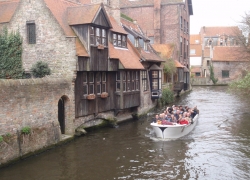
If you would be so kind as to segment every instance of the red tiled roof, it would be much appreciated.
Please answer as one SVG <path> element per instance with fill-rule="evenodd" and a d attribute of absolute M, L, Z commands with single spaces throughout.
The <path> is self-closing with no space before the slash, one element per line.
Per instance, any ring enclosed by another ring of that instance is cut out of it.
<path fill-rule="evenodd" d="M 183 68 L 186 67 L 182 65 L 179 61 L 175 60 L 175 67 L 179 68 Z"/>
<path fill-rule="evenodd" d="M 64 31 L 66 36 L 75 36 L 74 32 L 73 31 L 69 25 L 67 21 L 67 8 L 72 7 L 79 6 L 79 4 L 71 2 L 64 0 L 44 0 L 48 8 L 49 8 L 53 15 L 56 19 Z"/>
<path fill-rule="evenodd" d="M 167 58 L 167 59 L 172 57 L 174 49 L 174 46 L 171 44 L 152 44 L 152 46 L 155 50 L 157 52 L 161 54 L 159 55 L 163 58 Z"/>
<path fill-rule="evenodd" d="M 115 19 L 111 16 L 109 16 L 109 20 L 110 20 L 112 26 L 111 31 L 112 31 L 124 34 L 128 34 L 122 27 L 122 26 L 117 23 Z"/>
<path fill-rule="evenodd" d="M 128 49 L 120 48 L 115 48 L 112 43 L 109 42 L 109 55 L 111 59 L 119 59 L 121 63 L 125 69 L 144 69 L 143 65 L 140 62 L 140 58 L 138 54 L 134 51 L 131 45 L 128 40 Z"/>
<path fill-rule="evenodd" d="M 192 74 L 193 73 L 197 72 L 201 72 L 201 66 L 192 66 L 191 69 Z"/>
<path fill-rule="evenodd" d="M 11 1 L 6 1 L 0 2 L 0 23 L 6 23 L 10 21 L 18 6 L 20 0 L 9 0 Z"/>
<path fill-rule="evenodd" d="M 80 38 L 76 38 L 76 43 L 75 41 L 76 49 L 76 55 L 78 56 L 82 56 L 89 57 L 89 55 L 86 50 L 85 48 L 79 39 Z"/>
<path fill-rule="evenodd" d="M 207 27 L 205 26 L 201 28 L 200 32 L 201 36 L 206 37 L 216 36 L 221 35 L 225 35 L 234 36 L 240 33 L 241 33 L 241 32 L 237 26 L 227 26 L 211 27 Z"/>
<path fill-rule="evenodd" d="M 248 57 L 249 57 L 248 53 L 244 51 L 245 50 L 241 47 L 234 47 L 220 46 L 216 46 L 215 48 L 214 46 L 213 57 L 212 61 L 248 61 Z"/>
<path fill-rule="evenodd" d="M 80 6 L 74 7 L 70 7 L 66 10 L 68 10 L 67 20 L 69 25 L 87 24 L 93 23 L 97 15 L 100 11 L 102 7 L 105 8 L 100 4 L 91 4 L 89 5 Z M 108 21 L 107 23 L 111 26 L 110 22 L 109 21 L 105 10 L 103 11 L 106 16 Z"/>
<path fill-rule="evenodd" d="M 78 0 L 80 3 L 85 4 L 91 4 L 92 0 Z"/>
<path fill-rule="evenodd" d="M 190 45 L 193 44 L 201 44 L 201 38 L 200 34 L 193 34 L 195 35 L 190 35 Z"/>

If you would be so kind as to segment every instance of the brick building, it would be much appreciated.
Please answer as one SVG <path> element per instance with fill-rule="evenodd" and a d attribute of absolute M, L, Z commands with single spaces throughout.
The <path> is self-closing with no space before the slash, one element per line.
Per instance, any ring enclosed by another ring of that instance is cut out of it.
<path fill-rule="evenodd" d="M 142 29 L 146 36 L 148 36 L 152 44 L 173 44 L 175 47 L 175 55 L 173 55 L 174 59 L 180 62 L 185 68 L 183 78 L 184 76 L 184 80 L 180 79 L 181 83 L 185 82 L 187 85 L 189 80 L 189 70 L 190 65 L 189 54 L 189 47 L 190 15 L 194 15 L 193 14 L 192 0 L 145 0 L 137 1 L 121 0 L 120 5 L 122 13 L 132 18 L 139 23 Z"/>
<path fill-rule="evenodd" d="M 215 78 L 218 78 L 218 83 L 226 84 L 233 80 L 238 78 L 242 76 L 248 68 L 248 62 L 249 56 L 244 49 L 238 41 L 239 36 L 243 36 L 241 30 L 236 26 L 209 27 L 204 26 L 201 27 L 199 35 L 191 35 L 192 39 L 191 43 L 190 54 L 191 58 L 200 58 L 201 62 L 199 66 L 200 72 L 200 76 L 206 78 L 207 76 L 209 82 L 210 72 L 210 66 L 212 65 L 214 69 Z M 197 70 L 197 66 L 193 69 Z"/>

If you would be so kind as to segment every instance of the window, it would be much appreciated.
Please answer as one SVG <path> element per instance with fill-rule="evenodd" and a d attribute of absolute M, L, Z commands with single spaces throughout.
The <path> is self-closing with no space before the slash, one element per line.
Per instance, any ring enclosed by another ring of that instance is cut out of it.
<path fill-rule="evenodd" d="M 116 91 L 119 92 L 121 91 L 121 82 L 123 86 L 123 92 L 125 92 L 139 90 L 139 75 L 138 71 L 124 71 L 120 72 L 117 72 L 116 75 Z"/>
<path fill-rule="evenodd" d="M 116 47 L 121 47 L 126 48 L 127 46 L 127 36 L 125 35 L 113 33 L 113 45 Z"/>
<path fill-rule="evenodd" d="M 158 72 L 160 71 L 152 71 L 152 90 L 158 90 L 159 88 L 159 77 Z"/>
<path fill-rule="evenodd" d="M 126 89 L 126 72 L 123 72 L 122 76 L 123 90 L 125 93 Z"/>
<path fill-rule="evenodd" d="M 184 33 L 186 33 L 186 20 L 184 18 Z"/>
<path fill-rule="evenodd" d="M 33 21 L 28 21 L 26 25 L 27 25 L 27 40 L 29 44 L 36 44 L 36 29 L 35 22 Z"/>
<path fill-rule="evenodd" d="M 144 41 L 144 50 L 147 51 L 148 51 L 148 43 Z"/>
<path fill-rule="evenodd" d="M 101 28 L 94 27 L 90 27 L 90 44 L 95 46 L 99 46 L 97 45 L 101 44 L 105 46 L 107 46 L 107 39 L 106 30 Z"/>
<path fill-rule="evenodd" d="M 201 76 L 201 73 L 200 72 L 196 72 L 195 75 L 197 77 Z"/>
<path fill-rule="evenodd" d="M 135 47 L 138 47 L 139 45 L 139 39 L 137 37 L 135 40 Z"/>
<path fill-rule="evenodd" d="M 227 70 L 222 70 L 222 78 L 229 78 L 229 71 Z"/>
<path fill-rule="evenodd" d="M 189 32 L 189 23 L 187 21 L 186 31 L 188 35 Z"/>
<path fill-rule="evenodd" d="M 187 47 L 187 51 L 186 49 L 187 57 L 188 59 L 189 55 L 189 41 L 187 39 L 187 45 L 186 43 Z"/>
<path fill-rule="evenodd" d="M 97 73 L 92 72 L 86 73 L 88 72 L 83 72 L 82 76 L 83 88 L 83 95 L 94 94 L 99 94 L 99 95 L 103 92 L 107 92 L 106 85 L 106 72 L 95 72 Z"/>
<path fill-rule="evenodd" d="M 87 74 L 85 71 L 83 74 L 83 95 L 87 95 L 88 93 L 88 86 L 87 81 L 88 83 L 87 78 Z"/>
<path fill-rule="evenodd" d="M 210 60 L 207 60 L 207 66 L 210 66 Z"/>
<path fill-rule="evenodd" d="M 182 15 L 180 18 L 180 25 L 181 31 L 183 27 L 182 26 Z"/>
<path fill-rule="evenodd" d="M 154 44 L 154 36 L 149 36 L 150 42 L 150 44 Z"/>
<path fill-rule="evenodd" d="M 121 91 L 121 72 L 117 72 L 116 75 L 116 91 L 119 92 Z"/>
<path fill-rule="evenodd" d="M 184 59 L 186 59 L 186 39 L 184 37 L 184 45 L 183 49 L 184 53 Z"/>
<path fill-rule="evenodd" d="M 194 49 L 190 49 L 190 55 L 195 55 L 196 54 L 196 50 Z"/>
<path fill-rule="evenodd" d="M 180 37 L 180 54 L 182 57 L 182 37 Z"/>
<path fill-rule="evenodd" d="M 147 75 L 147 71 L 141 71 L 142 83 L 142 85 L 143 91 L 147 91 L 148 90 L 148 86 L 147 82 L 148 84 Z"/>

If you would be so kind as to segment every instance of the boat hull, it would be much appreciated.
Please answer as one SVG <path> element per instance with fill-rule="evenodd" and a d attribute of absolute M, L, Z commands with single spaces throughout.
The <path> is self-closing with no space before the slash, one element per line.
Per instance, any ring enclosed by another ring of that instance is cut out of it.
<path fill-rule="evenodd" d="M 156 123 L 152 123 L 150 124 L 153 128 L 154 131 L 156 135 L 156 137 L 166 139 L 174 139 L 182 137 L 188 134 L 193 130 L 196 125 L 198 121 L 198 116 L 199 116 L 198 114 L 194 117 L 192 125 L 191 123 L 187 125 L 182 125 L 178 124 L 172 125 L 161 125 Z"/>

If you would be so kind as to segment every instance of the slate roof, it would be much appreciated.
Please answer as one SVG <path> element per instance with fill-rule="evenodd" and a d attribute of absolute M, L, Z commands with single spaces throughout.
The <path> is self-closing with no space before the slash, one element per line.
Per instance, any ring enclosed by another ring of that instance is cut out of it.
<path fill-rule="evenodd" d="M 217 36 L 225 34 L 225 35 L 234 36 L 237 34 L 241 33 L 240 29 L 236 26 L 223 26 L 209 27 L 205 26 L 201 28 L 200 31 L 201 36 L 206 37 L 210 37 Z"/>
<path fill-rule="evenodd" d="M 0 2 L 0 23 L 6 23 L 10 21 L 15 12 L 17 7 L 18 7 L 19 3 L 20 0 L 8 0 L 10 1 L 6 1 Z"/>

